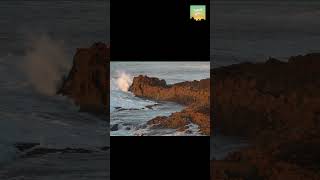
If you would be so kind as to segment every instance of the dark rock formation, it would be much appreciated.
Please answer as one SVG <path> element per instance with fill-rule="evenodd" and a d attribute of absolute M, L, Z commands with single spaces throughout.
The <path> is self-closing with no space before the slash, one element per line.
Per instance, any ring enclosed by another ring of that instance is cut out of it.
<path fill-rule="evenodd" d="M 287 63 L 282 62 L 272 59 L 264 63 L 251 64 L 249 63 L 230 66 L 213 70 L 212 75 L 215 78 L 213 94 L 214 108 L 214 124 L 225 134 L 241 136 L 254 137 L 258 135 L 268 134 L 269 131 L 275 131 L 291 133 L 294 139 L 296 135 L 303 136 L 311 133 L 320 129 L 320 77 L 320 54 L 310 54 L 303 56 L 291 57 Z"/>
<path fill-rule="evenodd" d="M 305 179 L 307 180 L 320 179 L 319 166 L 319 141 L 313 142 L 297 141 L 296 144 L 289 142 L 285 144 L 275 146 L 266 144 L 264 146 L 260 145 L 256 145 L 231 154 L 224 160 L 215 161 L 211 161 L 212 169 L 212 179 L 263 179 L 271 180 L 278 179 L 288 179 L 292 180 Z"/>
<path fill-rule="evenodd" d="M 179 103 L 185 105 L 189 105 L 195 103 L 199 103 L 203 105 L 209 105 L 210 96 L 210 79 L 206 79 L 198 81 L 190 81 L 178 83 L 171 85 L 167 85 L 165 81 L 160 79 L 141 75 L 137 77 L 134 77 L 132 85 L 130 86 L 129 91 L 133 92 L 136 96 L 148 98 L 156 100 L 167 101 L 171 101 Z"/>
<path fill-rule="evenodd" d="M 210 131 L 210 79 L 206 79 L 198 81 L 191 81 L 178 83 L 171 85 L 166 84 L 165 80 L 161 80 L 157 78 L 149 77 L 141 75 L 137 77 L 134 77 L 133 82 L 129 89 L 129 91 L 133 92 L 136 96 L 147 98 L 159 101 L 171 101 L 179 103 L 188 106 L 182 112 L 174 113 L 168 117 L 157 117 L 153 119 L 148 122 L 149 125 L 155 125 L 154 128 L 160 127 L 171 128 L 176 128 L 180 130 L 185 130 L 186 126 L 192 122 L 198 125 L 203 134 L 209 135 Z"/>
<path fill-rule="evenodd" d="M 222 133 L 226 135 L 239 136 L 244 136 L 251 140 L 252 146 L 230 155 L 223 161 L 212 161 L 213 165 L 212 179 L 320 179 L 320 172 L 318 171 L 320 164 L 318 152 L 320 147 L 320 54 L 307 54 L 309 55 L 292 57 L 286 62 L 282 62 L 275 59 L 271 58 L 265 63 L 246 63 L 224 67 L 212 70 L 212 77 L 214 77 L 213 90 L 213 122 L 215 127 Z"/>
<path fill-rule="evenodd" d="M 108 108 L 109 98 L 108 94 L 109 90 L 109 72 L 110 50 L 105 43 L 96 43 L 89 48 L 82 48 L 78 49 L 74 57 L 73 65 L 71 70 L 69 74 L 63 83 L 61 88 L 58 92 L 58 94 L 62 94 L 67 96 L 71 98 L 76 104 L 80 106 L 80 110 L 95 113 L 102 113 L 107 112 Z"/>

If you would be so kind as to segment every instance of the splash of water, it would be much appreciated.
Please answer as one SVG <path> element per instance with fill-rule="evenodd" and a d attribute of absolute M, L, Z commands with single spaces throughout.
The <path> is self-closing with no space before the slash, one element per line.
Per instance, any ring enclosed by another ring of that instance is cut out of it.
<path fill-rule="evenodd" d="M 132 83 L 132 77 L 128 74 L 124 72 L 118 72 L 118 77 L 116 81 L 117 87 L 122 91 L 127 92 L 129 88 Z"/>
<path fill-rule="evenodd" d="M 47 35 L 43 34 L 39 36 L 32 36 L 29 41 L 28 46 L 24 60 L 20 67 L 25 74 L 28 80 L 35 90 L 40 93 L 46 95 L 54 95 L 56 92 L 58 87 L 61 82 L 62 77 L 68 70 L 70 68 L 71 62 L 70 62 L 62 42 L 54 40 Z"/>

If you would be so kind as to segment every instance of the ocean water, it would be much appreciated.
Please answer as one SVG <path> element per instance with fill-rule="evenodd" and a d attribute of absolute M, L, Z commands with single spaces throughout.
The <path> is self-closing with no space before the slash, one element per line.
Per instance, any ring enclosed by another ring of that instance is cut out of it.
<path fill-rule="evenodd" d="M 275 57 L 284 60 L 291 56 L 314 52 L 320 52 L 319 42 L 320 40 L 320 25 L 318 20 L 320 17 L 320 1 L 211 1 L 211 54 L 213 67 L 223 66 L 237 63 L 245 61 L 255 62 L 264 61 L 269 57 Z"/>
<path fill-rule="evenodd" d="M 155 77 L 166 80 L 167 84 L 171 84 L 185 81 L 198 80 L 210 77 L 210 62 L 119 62 L 113 61 L 110 66 L 111 72 L 111 76 L 110 85 L 111 89 L 110 98 L 110 126 L 118 126 L 117 130 L 110 131 L 111 136 L 151 135 L 155 136 L 188 135 L 199 135 L 199 128 L 194 124 L 190 125 L 188 133 L 186 132 L 180 132 L 175 129 L 152 129 L 146 125 L 147 121 L 157 116 L 168 116 L 174 112 L 180 112 L 184 107 L 178 104 L 171 102 L 156 102 L 151 100 L 135 97 L 128 89 L 132 82 L 134 76 L 145 75 L 151 77 Z M 154 105 L 158 104 L 151 109 L 145 107 L 148 105 Z"/>
<path fill-rule="evenodd" d="M 69 53 L 74 52 L 75 48 L 83 47 L 87 47 L 93 44 L 93 42 L 100 41 L 110 42 L 110 28 L 109 24 L 110 20 L 110 0 L 92 0 L 94 1 L 84 0 L 79 1 L 75 0 L 62 0 L 58 1 L 54 0 L 47 0 L 43 1 L 37 0 L 5 0 L 0 3 L 1 12 L 0 13 L 1 18 L 0 23 L 1 27 L 0 31 L 1 49 L 0 55 L 5 56 L 9 54 L 23 54 L 28 48 L 30 43 L 30 39 L 36 39 L 43 34 L 55 40 L 63 42 Z"/>
<path fill-rule="evenodd" d="M 28 160 L 20 158 L 13 144 L 19 142 L 40 143 L 42 147 L 51 148 L 58 148 L 75 147 L 87 149 L 109 146 L 108 131 L 109 126 L 107 121 L 89 114 L 78 112 L 79 108 L 69 99 L 55 94 L 60 84 L 62 76 L 67 74 L 71 67 L 73 55 L 78 47 L 87 47 L 98 41 L 109 42 L 108 26 L 109 22 L 109 8 L 108 1 L 78 1 L 74 0 L 68 1 L 29 1 L 14 0 L 0 2 L 0 86 L 0 177 L 8 179 L 49 179 L 53 177 L 57 179 L 86 179 L 86 168 L 77 171 L 68 165 L 73 164 L 81 164 L 85 158 L 88 163 L 97 163 L 106 168 L 97 176 L 91 175 L 99 180 L 108 178 L 108 160 L 104 154 L 96 154 L 79 156 L 79 160 L 73 155 L 66 154 L 62 157 L 54 155 L 47 157 L 32 157 Z M 50 169 L 46 163 L 46 159 L 51 162 L 59 162 L 59 168 L 63 169 L 63 173 L 58 169 Z M 60 158 L 71 160 L 64 164 Z M 21 170 L 29 167 L 34 167 L 25 171 Z"/>

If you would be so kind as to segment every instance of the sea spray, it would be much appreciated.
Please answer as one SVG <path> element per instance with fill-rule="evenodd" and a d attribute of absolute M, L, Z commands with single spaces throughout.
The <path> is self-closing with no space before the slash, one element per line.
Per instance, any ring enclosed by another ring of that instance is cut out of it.
<path fill-rule="evenodd" d="M 122 91 L 127 92 L 132 82 L 132 77 L 128 74 L 124 72 L 118 72 L 118 77 L 116 81 L 117 87 Z"/>
<path fill-rule="evenodd" d="M 30 38 L 24 59 L 24 61 L 20 67 L 25 74 L 29 82 L 34 88 L 38 92 L 42 94 L 49 95 L 54 95 L 64 74 L 69 70 L 71 63 L 68 57 L 62 42 L 55 40 L 44 34 L 37 37 L 33 36 Z"/>

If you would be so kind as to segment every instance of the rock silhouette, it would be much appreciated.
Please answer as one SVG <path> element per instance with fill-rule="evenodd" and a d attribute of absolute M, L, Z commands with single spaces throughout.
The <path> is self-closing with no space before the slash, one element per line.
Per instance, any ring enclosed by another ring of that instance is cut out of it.
<path fill-rule="evenodd" d="M 110 52 L 110 48 L 105 44 L 100 42 L 95 44 L 89 48 L 79 48 L 75 54 L 72 68 L 69 74 L 63 83 L 61 89 L 59 89 L 58 94 L 61 94 L 70 97 L 76 104 L 80 106 L 80 110 L 83 111 L 95 113 L 103 113 L 107 112 L 108 108 L 109 96 L 108 97 L 109 87 L 109 70 Z"/>
<path fill-rule="evenodd" d="M 187 125 L 192 122 L 198 125 L 202 133 L 208 135 L 210 134 L 210 79 L 205 79 L 198 81 L 189 81 L 168 85 L 166 84 L 165 80 L 161 80 L 157 78 L 153 77 L 143 76 L 141 75 L 137 77 L 134 77 L 133 82 L 129 89 L 132 93 L 139 97 L 147 98 L 152 99 L 158 101 L 170 101 L 179 103 L 187 106 L 183 111 L 171 114 L 169 117 L 165 117 L 161 116 L 153 119 L 148 122 L 149 125 L 153 125 L 154 128 L 162 127 L 169 128 L 175 128 L 181 130 L 185 130 Z"/>
<path fill-rule="evenodd" d="M 320 174 L 318 170 L 320 166 L 320 155 L 318 154 L 320 147 L 320 54 L 308 54 L 304 56 L 296 56 L 289 58 L 288 62 L 282 62 L 276 59 L 271 58 L 264 63 L 245 63 L 214 69 L 211 72 L 215 80 L 212 87 L 213 103 L 213 123 L 215 128 L 225 135 L 238 136 L 247 137 L 251 142 L 251 146 L 229 155 L 225 160 L 219 161 L 212 161 L 212 179 L 320 179 Z"/>

